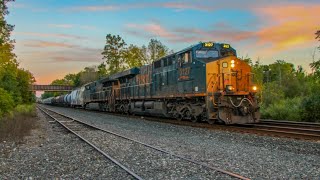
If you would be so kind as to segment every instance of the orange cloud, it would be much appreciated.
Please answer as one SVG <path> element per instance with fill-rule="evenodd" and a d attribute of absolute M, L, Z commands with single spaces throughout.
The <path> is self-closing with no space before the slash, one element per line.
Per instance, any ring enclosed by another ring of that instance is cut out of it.
<path fill-rule="evenodd" d="M 209 40 L 229 42 L 238 43 L 236 42 L 250 40 L 250 45 L 252 46 L 264 54 L 274 54 L 279 52 L 296 48 L 302 48 L 314 46 L 315 42 L 315 32 L 320 29 L 320 19 L 317 15 L 320 11 L 320 5 L 310 4 L 305 4 L 283 5 L 274 5 L 254 7 L 249 7 L 249 10 L 254 12 L 258 16 L 260 29 L 254 30 L 242 30 L 224 23 L 223 26 L 215 26 L 210 30 L 206 30 L 195 28 L 172 28 L 170 29 L 163 26 L 158 22 L 154 22 L 145 24 L 126 24 L 126 32 L 146 38 L 156 37 L 163 38 L 174 43 L 204 41 Z M 187 8 L 185 4 L 174 4 L 173 2 L 172 6 Z"/>
<path fill-rule="evenodd" d="M 314 33 L 320 28 L 320 19 L 317 15 L 320 11 L 320 5 L 296 5 L 292 6 L 272 6 L 261 8 L 255 9 L 255 11 L 268 25 L 264 27 L 255 33 L 258 39 L 258 45 L 270 44 L 273 51 L 278 51 L 285 50 L 301 46 L 309 46 L 315 42 L 315 37 Z"/>

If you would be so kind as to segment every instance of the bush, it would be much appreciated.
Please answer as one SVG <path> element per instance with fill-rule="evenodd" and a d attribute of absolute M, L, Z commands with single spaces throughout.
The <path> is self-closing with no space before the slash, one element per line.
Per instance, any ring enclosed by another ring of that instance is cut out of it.
<path fill-rule="evenodd" d="M 16 105 L 18 106 L 15 108 L 15 113 L 21 114 L 24 115 L 36 116 L 35 105 L 33 104 L 24 104 L 20 105 Z"/>
<path fill-rule="evenodd" d="M 320 122 L 320 94 L 314 94 L 306 98 L 302 101 L 302 106 L 301 110 L 302 118 L 304 121 L 315 122 Z"/>
<path fill-rule="evenodd" d="M 19 142 L 24 139 L 22 138 L 25 136 L 29 134 L 31 130 L 37 127 L 35 105 L 19 105 L 14 109 L 14 113 L 12 113 L 12 116 L 6 116 L 1 119 L 0 124 L 0 142 L 4 140 L 11 141 Z"/>
<path fill-rule="evenodd" d="M 297 98 L 287 99 L 282 99 L 276 102 L 275 102 L 267 107 L 262 106 L 261 109 L 262 118 L 272 119 L 281 120 L 290 120 L 294 121 L 301 120 L 301 116 L 300 112 L 302 99 L 301 97 L 295 97 Z"/>
<path fill-rule="evenodd" d="M 1 118 L 5 115 L 9 113 L 13 110 L 14 106 L 14 102 L 12 96 L 6 91 L 2 88 L 0 88 L 0 118 Z"/>

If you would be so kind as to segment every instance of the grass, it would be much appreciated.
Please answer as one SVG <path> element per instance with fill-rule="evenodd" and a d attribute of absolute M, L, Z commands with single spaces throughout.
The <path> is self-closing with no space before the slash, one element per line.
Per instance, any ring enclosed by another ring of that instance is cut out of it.
<path fill-rule="evenodd" d="M 22 138 L 25 136 L 29 134 L 32 129 L 36 128 L 36 112 L 35 105 L 34 104 L 30 105 L 18 105 L 15 109 L 11 115 L 4 117 L 0 119 L 0 140 L 3 141 L 12 141 L 19 142 L 24 139 Z"/>

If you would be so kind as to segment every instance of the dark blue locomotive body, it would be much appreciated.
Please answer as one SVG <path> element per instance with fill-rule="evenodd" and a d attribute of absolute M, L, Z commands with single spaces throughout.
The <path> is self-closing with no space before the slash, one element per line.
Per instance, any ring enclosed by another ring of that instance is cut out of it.
<path fill-rule="evenodd" d="M 198 44 L 185 49 L 176 53 L 171 54 L 156 61 L 149 65 L 134 68 L 124 71 L 85 85 L 82 100 L 84 108 L 91 103 L 98 103 L 101 111 L 117 112 L 146 115 L 150 115 L 176 118 L 180 120 L 185 119 L 193 121 L 207 121 L 210 123 L 218 120 L 227 124 L 242 123 L 249 123 L 259 121 L 259 109 L 255 95 L 256 87 L 252 85 L 252 75 L 250 66 L 236 57 L 236 51 L 228 44 L 207 42 Z"/>

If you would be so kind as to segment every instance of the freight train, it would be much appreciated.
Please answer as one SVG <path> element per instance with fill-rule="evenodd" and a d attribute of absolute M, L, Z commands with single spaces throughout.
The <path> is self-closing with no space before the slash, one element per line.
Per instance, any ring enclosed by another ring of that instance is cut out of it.
<path fill-rule="evenodd" d="M 132 68 L 128 70 L 111 75 L 107 77 L 87 84 L 73 91 L 69 94 L 53 98 L 43 100 L 43 104 L 49 104 L 64 105 L 74 107 L 85 108 L 91 103 L 98 103 L 101 111 L 124 113 L 142 115 L 158 116 L 170 118 L 175 118 L 179 120 L 189 120 L 193 122 L 202 121 L 206 121 L 209 123 L 221 122 L 227 124 L 242 124 L 259 122 L 260 116 L 258 101 L 256 95 L 257 88 L 253 83 L 254 74 L 251 71 L 251 67 L 245 62 L 237 57 L 236 50 L 228 44 L 208 42 L 204 42 L 189 47 L 180 51 L 161 58 L 148 65 Z"/>

